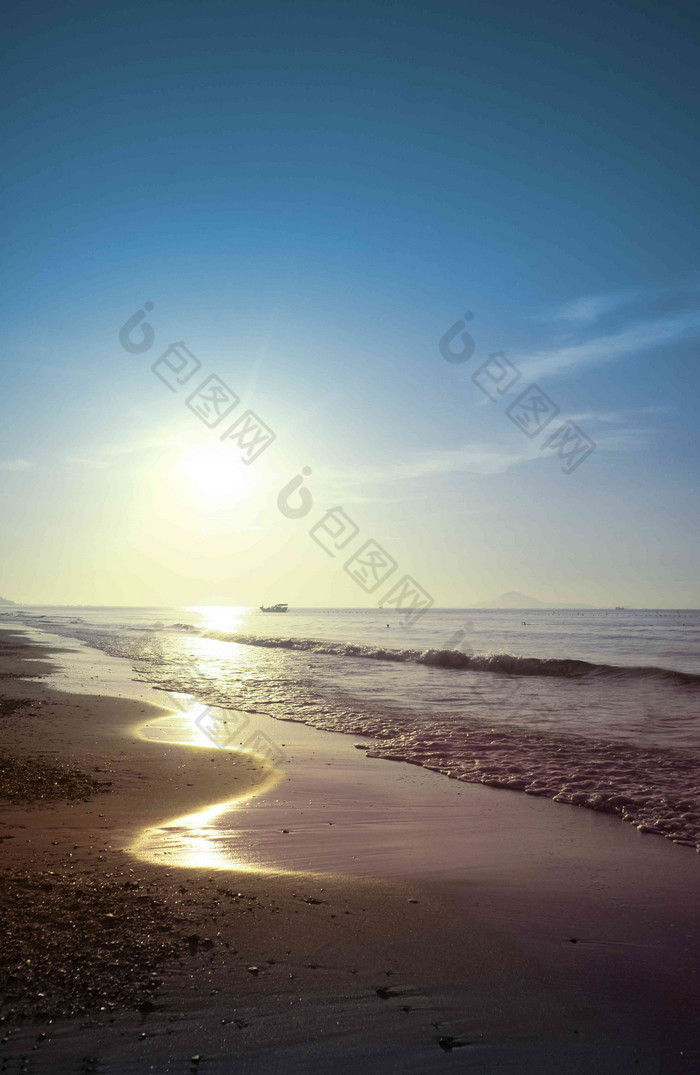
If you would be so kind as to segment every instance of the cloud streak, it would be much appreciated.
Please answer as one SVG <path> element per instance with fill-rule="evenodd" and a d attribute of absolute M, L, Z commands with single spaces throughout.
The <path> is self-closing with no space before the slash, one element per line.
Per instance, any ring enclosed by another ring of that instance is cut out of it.
<path fill-rule="evenodd" d="M 25 471 L 32 468 L 32 463 L 23 459 L 18 459 L 14 460 L 8 460 L 4 461 L 0 460 L 0 471 L 17 472 Z"/>
<path fill-rule="evenodd" d="M 346 503 L 379 500 L 386 502 L 408 498 L 378 495 L 375 490 L 405 483 L 454 475 L 497 476 L 521 466 L 550 459 L 551 452 L 542 448 L 542 439 L 527 440 L 507 423 L 503 433 L 503 443 L 481 441 L 463 444 L 454 449 L 437 449 L 412 459 L 383 466 L 368 466 L 355 469 L 331 468 L 316 471 L 324 495 L 341 499 Z M 577 424 L 586 423 L 603 428 L 595 433 L 596 451 L 612 453 L 629 453 L 641 449 L 651 433 L 640 421 L 645 415 L 669 412 L 670 408 L 658 406 L 622 411 L 596 412 L 558 415 L 547 431 L 547 437 L 568 420 Z M 372 490 L 371 496 L 362 494 L 358 490 Z"/>
<path fill-rule="evenodd" d="M 631 354 L 643 353 L 700 334 L 700 310 L 690 310 L 678 315 L 649 320 L 589 339 L 527 354 L 517 355 L 513 360 L 525 378 L 536 379 L 549 377 L 575 370 L 596 367 Z"/>

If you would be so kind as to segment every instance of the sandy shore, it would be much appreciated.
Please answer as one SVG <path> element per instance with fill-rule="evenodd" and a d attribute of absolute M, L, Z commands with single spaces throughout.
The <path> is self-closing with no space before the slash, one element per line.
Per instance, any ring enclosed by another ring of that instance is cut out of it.
<path fill-rule="evenodd" d="M 2 628 L 0 632 L 0 733 L 2 769 L 0 808 L 4 942 L 1 1057 L 54 1061 L 95 1057 L 110 1070 L 303 1071 L 434 1071 L 449 1065 L 476 1072 L 688 1072 L 700 1070 L 700 932 L 698 924 L 700 862 L 696 852 L 638 832 L 616 819 L 518 794 L 453 782 L 412 766 L 365 758 L 360 741 L 248 713 L 246 733 L 257 729 L 283 748 L 277 769 L 250 754 L 196 740 L 183 717 L 163 708 L 163 695 L 135 679 L 128 665 L 74 643 Z"/>

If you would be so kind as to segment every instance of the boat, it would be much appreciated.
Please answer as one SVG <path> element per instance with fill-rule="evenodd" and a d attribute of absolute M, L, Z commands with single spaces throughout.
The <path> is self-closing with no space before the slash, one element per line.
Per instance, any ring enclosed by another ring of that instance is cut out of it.
<path fill-rule="evenodd" d="M 288 610 L 288 603 L 278 603 L 271 606 L 260 606 L 260 611 L 268 613 L 286 613 Z"/>

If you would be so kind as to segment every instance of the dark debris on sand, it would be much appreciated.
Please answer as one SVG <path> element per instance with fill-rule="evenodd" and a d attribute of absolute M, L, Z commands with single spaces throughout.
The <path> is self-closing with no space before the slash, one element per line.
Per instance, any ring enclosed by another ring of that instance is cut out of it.
<path fill-rule="evenodd" d="M 16 873 L 0 876 L 0 1022 L 10 1026 L 31 1019 L 46 1019 L 97 1013 L 107 1014 L 125 1008 L 151 1010 L 153 998 L 161 982 L 157 969 L 164 963 L 182 956 L 184 943 L 167 903 L 150 892 L 150 885 L 117 877 L 96 877 L 51 871 Z"/>
<path fill-rule="evenodd" d="M 96 781 L 78 769 L 60 764 L 49 764 L 35 759 L 10 757 L 0 754 L 0 799 L 14 803 L 29 803 L 36 802 L 86 800 L 97 794 L 111 790 L 111 782 Z"/>
<path fill-rule="evenodd" d="M 24 699 L 6 698 L 0 698 L 0 718 L 11 716 L 19 710 L 26 707 L 32 703 Z"/>

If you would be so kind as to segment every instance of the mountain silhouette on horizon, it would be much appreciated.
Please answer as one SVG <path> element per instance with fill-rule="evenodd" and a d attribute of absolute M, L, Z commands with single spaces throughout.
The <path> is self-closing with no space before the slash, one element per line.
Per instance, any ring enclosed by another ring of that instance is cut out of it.
<path fill-rule="evenodd" d="M 473 607 L 488 608 L 538 608 L 547 607 L 536 598 L 526 595 L 518 591 L 508 591 L 491 601 L 482 603 Z"/>

